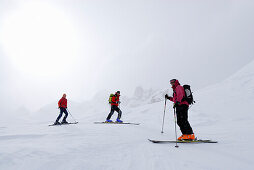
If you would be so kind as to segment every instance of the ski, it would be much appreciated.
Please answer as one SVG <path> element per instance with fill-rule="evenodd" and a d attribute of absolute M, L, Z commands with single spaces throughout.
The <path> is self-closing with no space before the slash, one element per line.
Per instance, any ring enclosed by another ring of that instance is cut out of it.
<path fill-rule="evenodd" d="M 94 124 L 125 124 L 136 125 L 140 125 L 140 123 L 133 123 L 125 122 L 121 123 L 115 122 L 94 122 Z"/>
<path fill-rule="evenodd" d="M 173 141 L 165 141 L 155 140 L 147 139 L 151 142 L 156 143 L 177 143 L 175 142 L 180 143 L 219 143 L 217 141 L 207 140 L 202 140 L 200 139 L 191 141 L 189 140 L 175 141 L 171 140 Z"/>
<path fill-rule="evenodd" d="M 72 122 L 70 123 L 58 124 L 57 125 L 53 124 L 47 126 L 59 126 L 73 124 L 77 124 L 79 122 Z"/>

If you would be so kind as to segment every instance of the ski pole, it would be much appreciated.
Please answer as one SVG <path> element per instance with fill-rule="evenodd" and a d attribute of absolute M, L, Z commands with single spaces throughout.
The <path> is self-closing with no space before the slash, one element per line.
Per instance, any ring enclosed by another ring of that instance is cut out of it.
<path fill-rule="evenodd" d="M 69 111 L 68 108 L 66 108 L 68 112 L 74 120 L 76 123 L 77 121 L 76 120 Z"/>
<path fill-rule="evenodd" d="M 176 112 L 174 107 L 174 112 L 175 126 L 175 131 L 176 143 L 175 147 L 179 148 L 177 147 L 179 147 L 177 144 L 177 136 L 176 123 Z"/>
<path fill-rule="evenodd" d="M 165 133 L 163 132 L 164 126 L 165 115 L 166 105 L 166 97 L 165 99 L 164 112 L 163 116 L 162 129 L 161 133 Z"/>

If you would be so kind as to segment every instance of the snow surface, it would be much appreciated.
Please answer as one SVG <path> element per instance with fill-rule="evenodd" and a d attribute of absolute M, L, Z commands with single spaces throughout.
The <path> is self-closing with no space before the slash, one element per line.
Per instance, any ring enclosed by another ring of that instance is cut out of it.
<path fill-rule="evenodd" d="M 189 119 L 197 138 L 217 140 L 219 144 L 179 144 L 180 148 L 175 148 L 173 144 L 151 144 L 147 139 L 175 140 L 172 104 L 168 102 L 165 123 L 164 134 L 160 134 L 161 128 L 164 104 L 163 97 L 167 90 L 145 90 L 138 86 L 132 99 L 122 95 L 122 101 L 123 121 L 128 122 L 142 123 L 138 126 L 132 125 L 115 125 L 93 124 L 94 121 L 104 121 L 110 109 L 107 104 L 108 92 L 101 92 L 90 101 L 79 103 L 70 101 L 69 106 L 70 112 L 79 122 L 78 124 L 52 127 L 46 126 L 54 121 L 58 113 L 55 103 L 44 107 L 35 114 L 29 113 L 30 117 L 25 114 L 26 110 L 18 111 L 13 115 L 4 114 L 0 122 L 0 170 L 7 170 L 56 170 L 60 169 L 71 170 L 130 170 L 167 170 L 171 169 L 216 170 L 253 169 L 254 146 L 252 141 L 254 140 L 254 119 L 252 107 L 254 103 L 254 61 L 224 81 L 193 93 L 197 103 L 190 108 Z M 70 115 L 68 121 L 74 121 Z M 117 114 L 113 116 L 114 120 Z M 180 136 L 179 128 L 177 129 Z"/>

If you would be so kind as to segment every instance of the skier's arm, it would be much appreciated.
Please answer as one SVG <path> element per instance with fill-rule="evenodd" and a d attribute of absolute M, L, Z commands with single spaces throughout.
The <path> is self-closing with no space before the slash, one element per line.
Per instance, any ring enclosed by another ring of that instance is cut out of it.
<path fill-rule="evenodd" d="M 116 103 L 120 104 L 120 102 L 119 97 L 116 97 Z"/>
<path fill-rule="evenodd" d="M 62 100 L 61 98 L 58 103 L 58 107 L 60 108 L 60 107 Z"/>

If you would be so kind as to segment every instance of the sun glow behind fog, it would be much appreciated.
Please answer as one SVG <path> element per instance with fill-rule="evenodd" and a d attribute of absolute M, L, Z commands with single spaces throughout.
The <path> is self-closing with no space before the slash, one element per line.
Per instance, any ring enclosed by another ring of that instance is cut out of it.
<path fill-rule="evenodd" d="M 5 53 L 10 57 L 13 64 L 18 70 L 33 75 L 54 76 L 64 72 L 63 68 L 76 63 L 77 61 L 79 40 L 78 40 L 77 31 L 69 18 L 67 18 L 64 12 L 48 4 L 40 2 L 26 4 L 20 7 L 7 16 L 4 21 L 1 38 Z"/>

